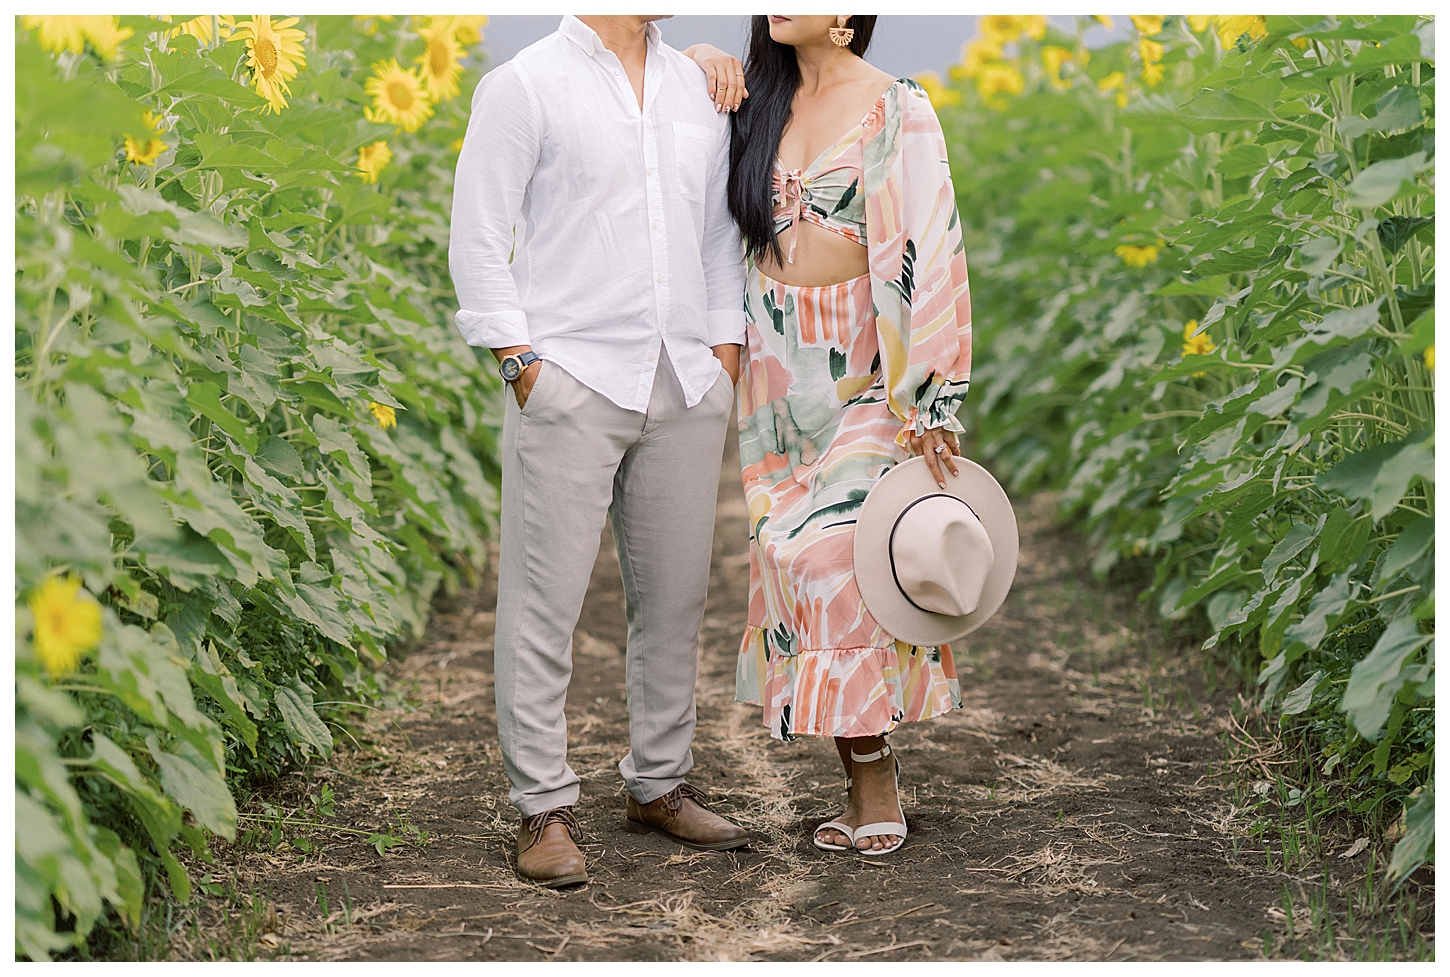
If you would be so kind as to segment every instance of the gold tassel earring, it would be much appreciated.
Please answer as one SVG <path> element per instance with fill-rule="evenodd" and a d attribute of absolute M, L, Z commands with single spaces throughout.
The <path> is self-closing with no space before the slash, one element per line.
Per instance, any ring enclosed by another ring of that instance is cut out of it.
<path fill-rule="evenodd" d="M 838 26 L 829 29 L 830 40 L 838 47 L 848 47 L 854 37 L 854 29 L 846 27 L 850 17 L 843 15 L 838 15 Z"/>

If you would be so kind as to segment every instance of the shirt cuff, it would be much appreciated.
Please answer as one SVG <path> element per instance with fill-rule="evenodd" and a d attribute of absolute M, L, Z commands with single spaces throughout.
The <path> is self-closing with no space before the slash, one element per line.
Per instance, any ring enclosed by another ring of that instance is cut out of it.
<path fill-rule="evenodd" d="M 459 310 L 455 317 L 456 326 L 464 339 L 470 346 L 492 348 L 529 345 L 531 341 L 526 315 L 521 310 L 486 313 Z"/>
<path fill-rule="evenodd" d="M 706 312 L 706 325 L 707 343 L 712 347 L 725 344 L 745 345 L 746 324 L 743 309 L 715 310 Z"/>

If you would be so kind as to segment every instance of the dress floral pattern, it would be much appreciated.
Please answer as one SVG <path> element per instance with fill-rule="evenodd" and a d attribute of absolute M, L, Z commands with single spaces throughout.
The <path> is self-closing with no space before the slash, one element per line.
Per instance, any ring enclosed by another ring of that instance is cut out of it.
<path fill-rule="evenodd" d="M 882 97 L 861 126 L 861 191 L 864 195 L 869 274 L 852 281 L 820 287 L 786 286 L 752 266 L 746 278 L 747 350 L 739 393 L 740 445 L 751 538 L 751 594 L 737 672 L 737 700 L 764 706 L 763 722 L 778 739 L 807 735 L 851 737 L 880 735 L 905 722 L 932 718 L 960 705 L 960 691 L 950 646 L 916 648 L 882 631 L 860 600 L 852 554 L 857 511 L 876 479 L 906 458 L 905 433 L 933 428 L 962 431 L 955 416 L 968 386 L 971 337 L 967 271 L 942 131 L 925 93 L 916 83 L 900 79 Z M 818 189 L 814 205 L 831 210 L 829 184 L 858 185 L 837 175 Z"/>

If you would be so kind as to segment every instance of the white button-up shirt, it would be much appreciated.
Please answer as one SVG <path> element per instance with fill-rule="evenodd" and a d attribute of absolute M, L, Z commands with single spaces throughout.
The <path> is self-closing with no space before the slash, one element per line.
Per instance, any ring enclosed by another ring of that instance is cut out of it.
<path fill-rule="evenodd" d="M 697 403 L 721 375 L 710 346 L 744 342 L 742 247 L 727 205 L 729 117 L 715 112 L 699 66 L 661 42 L 658 28 L 649 24 L 642 111 L 620 61 L 582 21 L 568 15 L 558 30 L 487 74 L 477 87 L 456 174 L 449 257 L 460 308 L 455 322 L 468 344 L 493 348 L 530 344 L 535 351 L 624 409 L 646 411 L 661 348 L 667 351 L 690 407 Z"/>

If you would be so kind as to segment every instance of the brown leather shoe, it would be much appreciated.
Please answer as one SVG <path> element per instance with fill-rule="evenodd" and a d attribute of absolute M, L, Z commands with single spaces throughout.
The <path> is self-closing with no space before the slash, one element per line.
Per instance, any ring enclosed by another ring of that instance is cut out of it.
<path fill-rule="evenodd" d="M 561 807 L 524 819 L 520 827 L 517 840 L 517 874 L 523 879 L 552 889 L 588 882 L 585 859 L 575 843 L 582 839 L 582 833 L 571 807 Z"/>
<path fill-rule="evenodd" d="M 632 795 L 628 796 L 626 807 L 626 828 L 630 833 L 642 834 L 655 831 L 691 848 L 706 850 L 731 850 L 745 845 L 749 839 L 746 830 L 712 812 L 706 803 L 704 793 L 687 783 L 682 783 L 677 788 L 647 804 L 640 804 Z"/>

